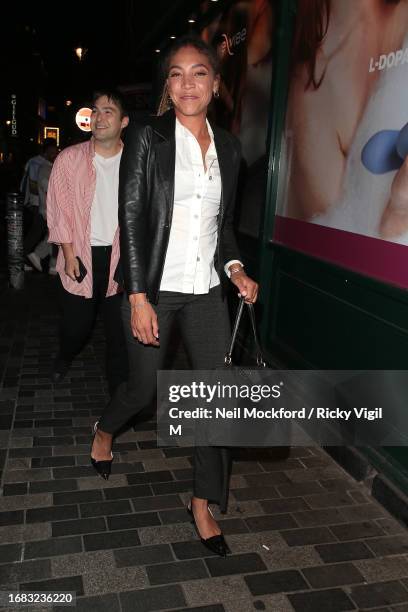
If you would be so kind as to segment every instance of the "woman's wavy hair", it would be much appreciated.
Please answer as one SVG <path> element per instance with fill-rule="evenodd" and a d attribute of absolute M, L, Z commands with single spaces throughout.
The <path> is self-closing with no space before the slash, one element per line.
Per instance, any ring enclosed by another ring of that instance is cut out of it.
<path fill-rule="evenodd" d="M 324 78 L 325 72 L 318 80 L 316 77 L 316 62 L 317 54 L 323 42 L 328 30 L 331 12 L 332 0 L 298 0 L 296 23 L 294 38 L 292 61 L 292 67 L 295 68 L 298 64 L 302 64 L 306 65 L 307 71 L 307 80 L 305 90 L 312 86 L 315 90 L 319 88 Z M 398 4 L 401 0 L 383 0 L 385 4 Z"/>
<path fill-rule="evenodd" d="M 206 56 L 216 76 L 220 73 L 220 64 L 215 49 L 197 36 L 186 35 L 180 38 L 173 43 L 165 55 L 162 66 L 163 77 L 165 81 L 157 112 L 158 117 L 171 108 L 171 102 L 167 85 L 167 80 L 172 58 L 178 51 L 186 47 L 192 47 L 202 54 Z"/>

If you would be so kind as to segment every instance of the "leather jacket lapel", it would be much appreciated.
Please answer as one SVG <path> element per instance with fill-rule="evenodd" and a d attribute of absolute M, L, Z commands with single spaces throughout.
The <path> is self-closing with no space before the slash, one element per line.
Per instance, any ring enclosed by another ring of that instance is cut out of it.
<path fill-rule="evenodd" d="M 173 111 L 169 111 L 160 117 L 155 117 L 152 122 L 152 126 L 157 137 L 155 145 L 155 152 L 158 174 L 161 180 L 163 192 L 165 194 L 167 206 L 169 213 L 169 224 L 171 221 L 174 199 L 175 152 L 175 116 Z"/>
<path fill-rule="evenodd" d="M 218 161 L 220 172 L 222 189 L 221 196 L 219 220 L 221 224 L 224 215 L 226 206 L 229 201 L 233 184 L 234 169 L 231 157 L 231 151 L 227 145 L 227 141 L 222 136 L 216 126 L 212 126 L 214 137 L 215 149 L 216 147 Z"/>

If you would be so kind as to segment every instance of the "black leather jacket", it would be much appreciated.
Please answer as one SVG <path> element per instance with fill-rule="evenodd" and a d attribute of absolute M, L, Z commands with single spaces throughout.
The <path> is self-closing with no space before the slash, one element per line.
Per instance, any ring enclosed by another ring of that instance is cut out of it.
<path fill-rule="evenodd" d="M 120 166 L 119 194 L 120 261 L 115 278 L 125 289 L 127 293 L 146 293 L 152 303 L 158 303 L 159 291 L 168 244 L 174 204 L 175 148 L 175 112 L 171 110 L 159 117 L 152 117 L 147 124 L 143 126 L 131 123 L 127 129 L 126 139 Z M 222 183 L 222 191 L 218 224 L 218 238 L 214 264 L 223 283 L 226 276 L 223 270 L 225 263 L 232 259 L 240 259 L 232 226 L 237 180 L 240 162 L 240 143 L 234 136 L 212 124 Z"/>

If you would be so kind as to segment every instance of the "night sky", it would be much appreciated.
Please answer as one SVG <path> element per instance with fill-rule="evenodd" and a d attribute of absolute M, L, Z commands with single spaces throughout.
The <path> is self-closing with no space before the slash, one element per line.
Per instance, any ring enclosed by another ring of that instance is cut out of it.
<path fill-rule="evenodd" d="M 62 99 L 80 97 L 97 85 L 104 84 L 114 85 L 150 81 L 157 59 L 154 49 L 163 45 L 171 34 L 182 34 L 188 31 L 188 18 L 198 7 L 201 2 L 193 0 L 118 0 L 114 2 L 101 2 L 95 5 L 76 1 L 67 3 L 55 2 L 27 2 L 16 1 L 9 8 L 3 3 L 0 30 L 0 65 L 4 90 L 8 93 L 12 88 L 38 89 L 50 104 L 57 104 Z M 73 52 L 76 46 L 86 47 L 88 51 L 81 63 Z"/>

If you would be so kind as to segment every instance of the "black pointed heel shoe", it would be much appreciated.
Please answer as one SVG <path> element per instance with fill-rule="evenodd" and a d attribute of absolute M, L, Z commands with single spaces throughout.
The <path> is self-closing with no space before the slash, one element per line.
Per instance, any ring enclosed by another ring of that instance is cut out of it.
<path fill-rule="evenodd" d="M 92 465 L 96 471 L 103 479 L 107 481 L 111 473 L 111 468 L 113 460 L 113 453 L 111 452 L 112 459 L 108 460 L 95 460 L 92 456 L 90 457 Z M 94 432 L 91 444 L 91 453 L 94 440 L 97 432 L 98 421 L 94 425 L 93 430 Z"/>
<path fill-rule="evenodd" d="M 199 532 L 192 509 L 191 501 L 187 506 L 187 510 L 191 518 L 191 522 L 194 526 L 197 533 L 200 538 L 201 542 L 207 549 L 216 554 L 222 557 L 225 557 L 231 552 L 224 538 L 223 534 L 216 535 L 206 539 L 202 538 Z M 210 513 L 212 517 L 213 515 L 210 508 L 208 507 L 209 514 Z"/>

